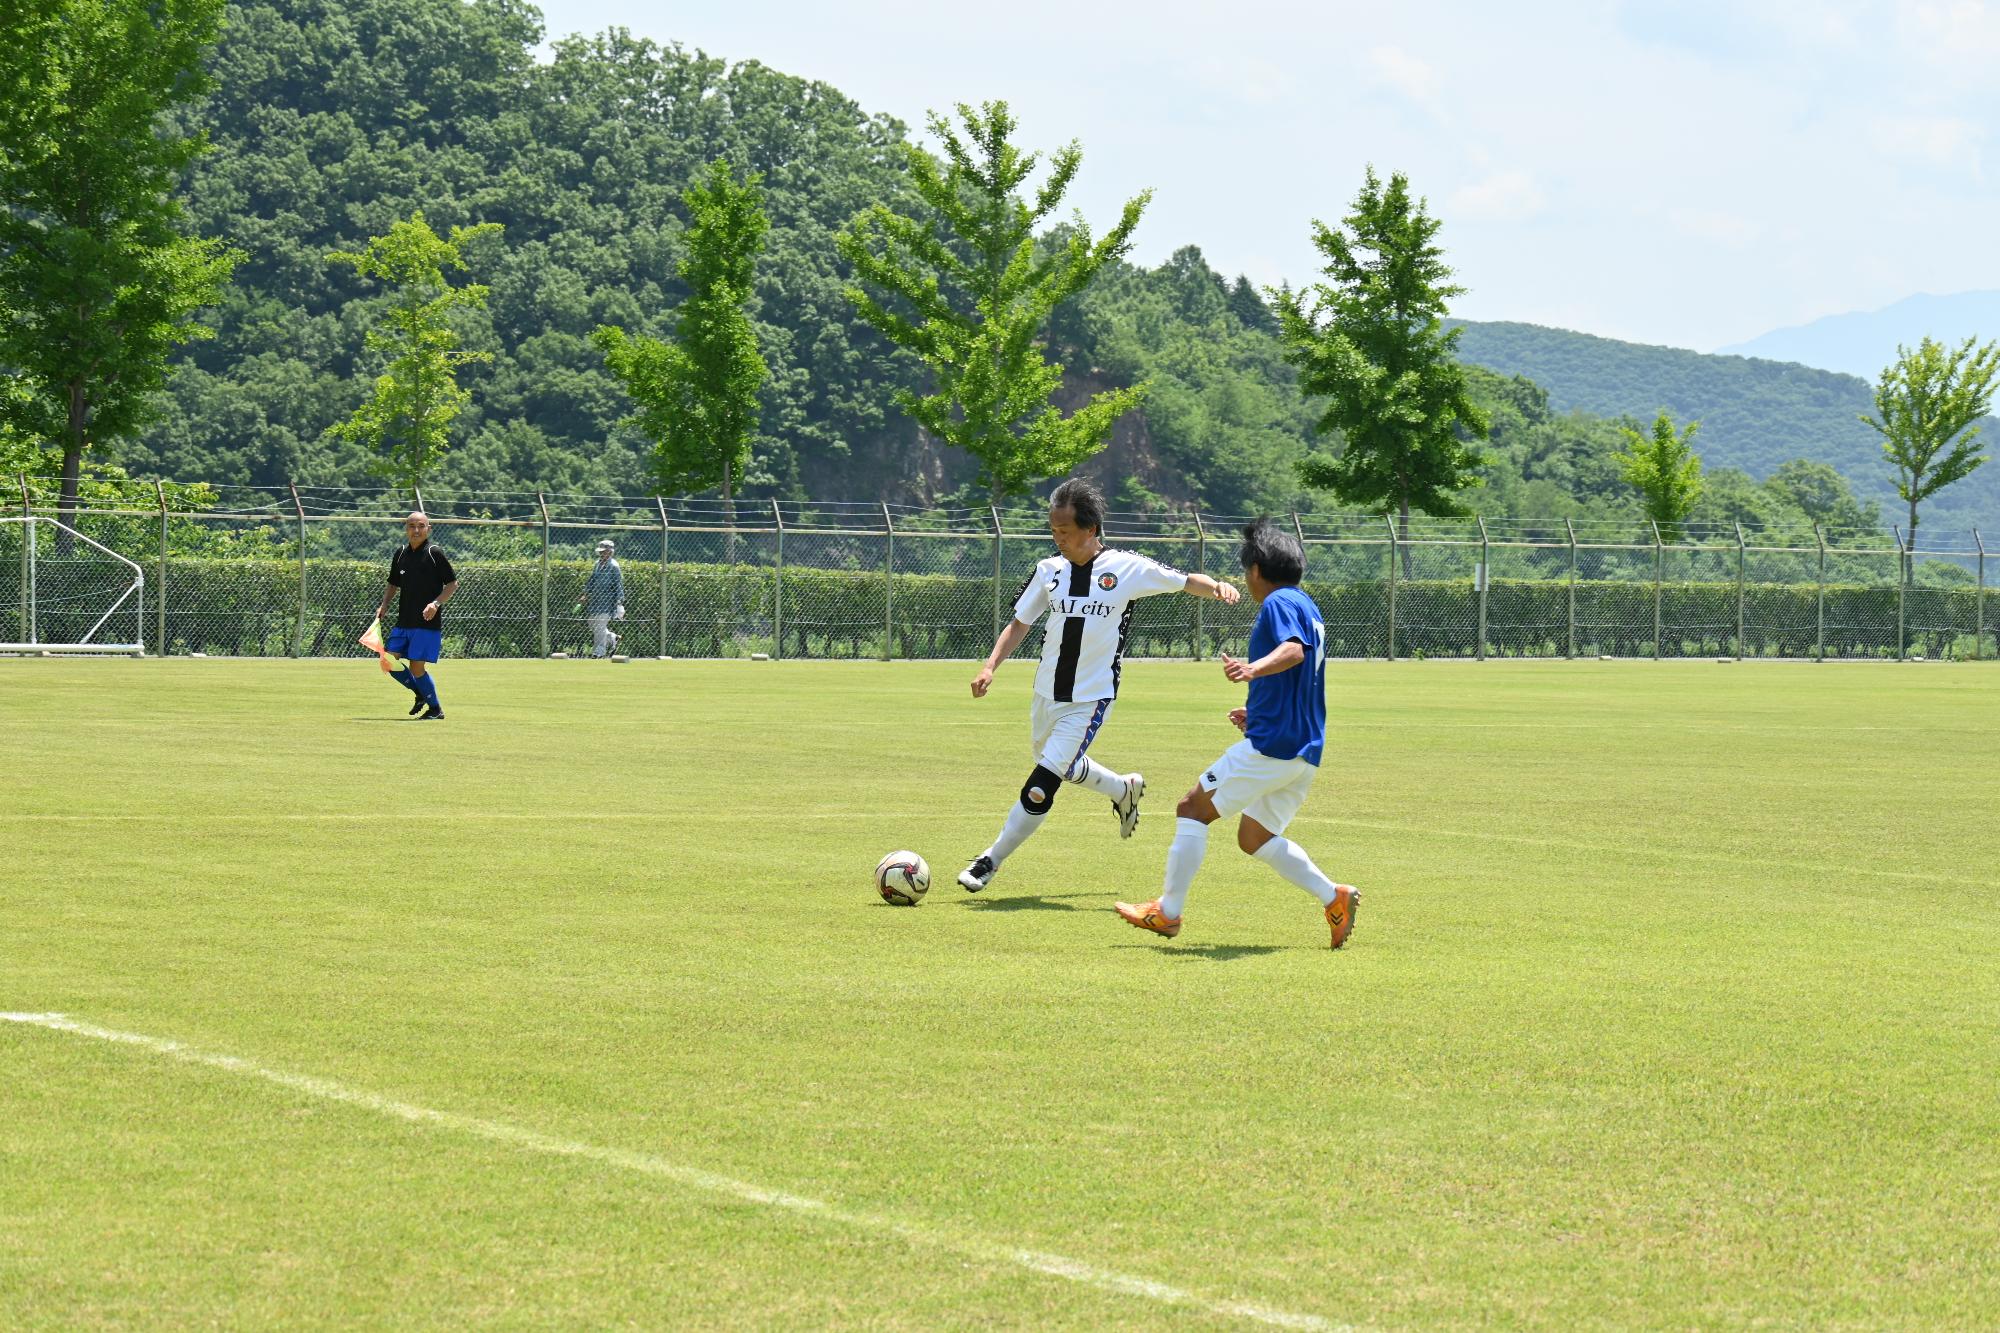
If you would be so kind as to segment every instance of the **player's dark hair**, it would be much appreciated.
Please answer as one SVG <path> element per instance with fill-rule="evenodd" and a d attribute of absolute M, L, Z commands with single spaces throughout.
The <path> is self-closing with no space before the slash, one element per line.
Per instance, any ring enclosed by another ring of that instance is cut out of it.
<path fill-rule="evenodd" d="M 1242 528 L 1243 542 L 1240 554 L 1241 564 L 1246 573 L 1254 566 L 1265 580 L 1276 586 L 1295 586 L 1303 579 L 1305 559 L 1302 545 L 1294 535 L 1285 531 L 1267 517 L 1262 517 Z"/>
<path fill-rule="evenodd" d="M 1105 502 L 1102 494 L 1092 482 L 1081 478 L 1071 478 L 1060 484 L 1051 495 L 1049 503 L 1050 510 L 1070 508 L 1075 526 L 1092 529 L 1101 537 Z"/>

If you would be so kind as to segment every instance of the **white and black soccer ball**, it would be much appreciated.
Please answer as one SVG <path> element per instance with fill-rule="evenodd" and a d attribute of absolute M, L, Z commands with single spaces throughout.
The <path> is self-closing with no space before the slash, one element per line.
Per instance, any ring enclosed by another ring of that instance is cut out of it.
<path fill-rule="evenodd" d="M 930 868 L 922 856 L 910 851 L 900 850 L 883 857 L 875 869 L 874 881 L 880 896 L 891 905 L 914 906 L 919 904 L 929 889 L 931 878 Z"/>

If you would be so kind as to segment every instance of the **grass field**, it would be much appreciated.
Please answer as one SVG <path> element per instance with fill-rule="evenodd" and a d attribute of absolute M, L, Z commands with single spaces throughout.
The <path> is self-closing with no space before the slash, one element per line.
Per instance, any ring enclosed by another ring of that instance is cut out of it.
<path fill-rule="evenodd" d="M 1025 776 L 1027 663 L 1010 665 L 986 702 L 966 698 L 967 664 L 445 663 L 443 725 L 401 722 L 406 697 L 364 662 L 0 662 L 0 1011 L 65 1014 L 78 1028 L 0 1021 L 0 1326 L 1238 1326 L 1252 1318 L 1373 1327 L 1994 1327 L 2000 1302 L 2000 671 L 1975 665 L 1334 664 L 1329 761 L 1293 835 L 1367 898 L 1352 944 L 1331 954 L 1315 903 L 1217 836 L 1174 943 L 1123 927 L 1108 903 L 1156 893 L 1177 793 L 1224 744 L 1232 692 L 1213 665 L 1134 663 L 1097 753 L 1153 782 L 1139 836 L 1121 844 L 1105 802 L 1074 789 L 986 895 L 970 898 L 950 878 L 990 837 Z M 875 859 L 905 845 L 929 857 L 939 882 L 918 910 L 881 905 L 867 883 Z"/>

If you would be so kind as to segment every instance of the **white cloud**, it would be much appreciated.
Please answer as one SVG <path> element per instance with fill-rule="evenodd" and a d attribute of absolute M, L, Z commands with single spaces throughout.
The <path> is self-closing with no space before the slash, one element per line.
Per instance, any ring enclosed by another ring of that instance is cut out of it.
<path fill-rule="evenodd" d="M 1980 148 L 1985 132 L 1979 125 L 1959 117 L 1927 115 L 1882 115 L 1872 118 L 1867 127 L 1867 138 L 1870 146 L 1887 157 L 1905 163 L 1978 174 L 1980 167 Z"/>
<path fill-rule="evenodd" d="M 1533 219 L 1544 211 L 1547 198 L 1529 174 L 1519 170 L 1504 170 L 1463 186 L 1453 192 L 1448 201 L 1450 219 L 1472 222 L 1517 223 Z"/>
<path fill-rule="evenodd" d="M 1436 116 L 1443 116 L 1443 106 L 1439 96 L 1443 80 L 1436 68 L 1395 45 L 1373 47 L 1368 54 L 1369 64 L 1380 82 L 1386 84 L 1409 101 Z"/>
<path fill-rule="evenodd" d="M 1766 229 L 1754 221 L 1729 212 L 1681 208 L 1673 211 L 1670 216 L 1671 225 L 1676 232 L 1689 238 L 1735 250 L 1745 249 L 1763 238 Z"/>

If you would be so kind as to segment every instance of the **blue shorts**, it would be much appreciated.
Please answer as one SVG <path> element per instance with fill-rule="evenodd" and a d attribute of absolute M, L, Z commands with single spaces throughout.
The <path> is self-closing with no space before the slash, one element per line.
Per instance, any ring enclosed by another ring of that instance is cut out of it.
<path fill-rule="evenodd" d="M 441 631 L 398 627 L 391 630 L 385 642 L 385 647 L 389 653 L 407 660 L 435 663 L 439 660 L 441 649 Z"/>

